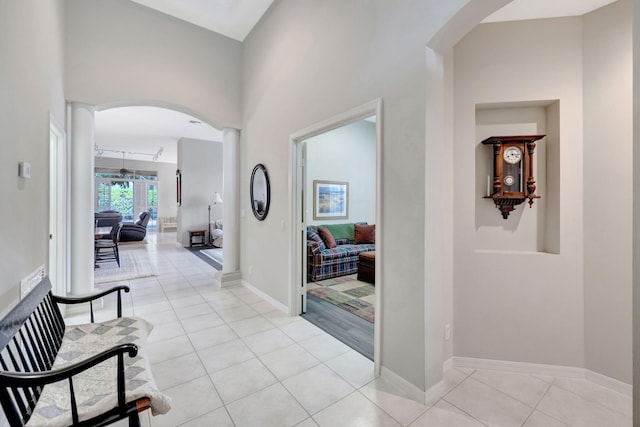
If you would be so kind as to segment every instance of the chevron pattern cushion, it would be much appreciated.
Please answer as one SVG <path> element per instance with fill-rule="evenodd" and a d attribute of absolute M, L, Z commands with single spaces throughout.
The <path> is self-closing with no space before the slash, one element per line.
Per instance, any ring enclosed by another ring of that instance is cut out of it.
<path fill-rule="evenodd" d="M 145 320 L 133 317 L 124 317 L 106 322 L 67 326 L 61 346 L 54 363 L 54 369 L 78 362 L 121 343 L 135 343 L 139 349 L 136 358 L 124 357 L 126 382 L 126 400 L 131 401 L 144 397 L 151 398 L 151 410 L 154 415 L 167 413 L 171 406 L 171 399 L 158 390 L 152 377 L 148 359 L 145 354 L 147 337 L 153 326 Z M 117 362 L 116 358 L 112 358 L 91 368 L 84 372 L 73 377 L 74 390 L 78 404 L 79 420 L 87 419 L 105 412 L 117 406 L 116 385 L 116 374 Z M 43 426 L 48 427 L 72 425 L 69 385 L 68 380 L 45 386 L 27 426 Z"/>

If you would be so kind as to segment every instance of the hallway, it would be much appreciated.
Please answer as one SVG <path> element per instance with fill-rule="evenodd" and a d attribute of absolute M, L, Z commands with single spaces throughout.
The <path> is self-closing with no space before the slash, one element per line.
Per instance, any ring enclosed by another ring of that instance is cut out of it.
<path fill-rule="evenodd" d="M 415 402 L 385 381 L 373 376 L 373 363 L 300 317 L 290 317 L 244 287 L 218 288 L 213 283 L 214 268 L 175 244 L 175 233 L 149 233 L 145 247 L 157 276 L 123 282 L 131 287 L 131 293 L 124 295 L 124 314 L 143 317 L 154 324 L 147 350 L 158 387 L 173 399 L 173 409 L 166 415 L 154 417 L 144 412 L 141 417 L 144 426 L 305 426 L 485 426 L 631 426 L 631 399 L 584 380 L 537 376 L 486 370 L 451 369 L 446 373 L 443 395 L 427 406 Z M 107 300 L 97 318 L 113 316 L 115 300 Z M 85 321 L 67 317 L 69 323 Z"/>

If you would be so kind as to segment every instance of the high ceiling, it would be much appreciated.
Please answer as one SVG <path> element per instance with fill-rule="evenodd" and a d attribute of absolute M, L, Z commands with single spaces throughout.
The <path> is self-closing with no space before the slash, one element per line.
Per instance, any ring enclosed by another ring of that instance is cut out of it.
<path fill-rule="evenodd" d="M 614 2 L 615 0 L 514 0 L 493 14 L 486 18 L 483 22 L 492 22 L 511 21 L 571 16 L 579 16 Z"/>
<path fill-rule="evenodd" d="M 231 38 L 242 42 L 266 11 L 274 0 L 130 0 L 140 4 Z"/>
<path fill-rule="evenodd" d="M 130 0 L 156 10 L 237 40 L 243 41 L 273 2 L 273 0 Z M 514 0 L 487 18 L 482 22 L 495 22 L 570 16 L 579 16 L 611 3 L 617 0 Z"/>
<path fill-rule="evenodd" d="M 126 151 L 125 159 L 151 160 L 162 147 L 162 152 L 156 161 L 176 163 L 177 140 L 183 137 L 221 142 L 221 132 L 205 123 L 197 124 L 188 123 L 195 118 L 179 112 L 153 107 L 125 107 L 96 112 L 96 144 L 104 150 L 102 156 L 109 157 L 122 158 L 122 151 Z M 273 2 L 273 0 L 130 0 L 137 3 L 237 40 L 243 41 Z M 617 0 L 515 0 L 485 19 L 483 22 L 494 22 L 582 15 Z M 145 153 L 140 155 L 130 153 Z"/>
<path fill-rule="evenodd" d="M 177 141 L 181 138 L 187 138 L 211 141 L 222 141 L 222 132 L 209 125 L 181 112 L 155 107 L 134 106 L 109 109 L 95 113 L 95 141 L 98 148 L 102 150 L 101 156 L 121 159 L 125 151 L 125 160 L 136 160 L 153 161 L 155 156 L 161 151 L 156 161 L 166 163 L 177 163 Z"/>

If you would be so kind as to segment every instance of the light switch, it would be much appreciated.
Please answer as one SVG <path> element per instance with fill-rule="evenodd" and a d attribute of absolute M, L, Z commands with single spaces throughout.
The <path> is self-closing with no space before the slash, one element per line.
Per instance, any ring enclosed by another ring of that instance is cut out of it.
<path fill-rule="evenodd" d="M 19 162 L 19 176 L 23 178 L 31 178 L 31 167 L 30 163 L 26 162 Z"/>

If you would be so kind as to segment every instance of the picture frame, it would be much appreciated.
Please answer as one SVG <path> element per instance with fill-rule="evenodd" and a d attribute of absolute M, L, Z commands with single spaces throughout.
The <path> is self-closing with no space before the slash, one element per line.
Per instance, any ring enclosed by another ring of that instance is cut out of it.
<path fill-rule="evenodd" d="M 349 203 L 349 186 L 348 182 L 333 181 L 317 180 L 313 180 L 313 220 L 326 219 L 347 219 L 349 215 L 348 213 Z"/>

